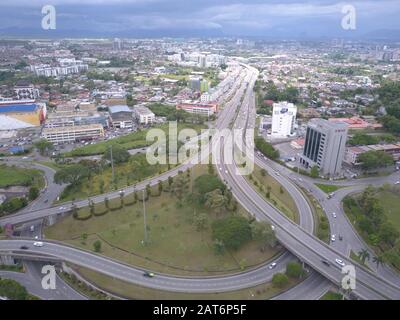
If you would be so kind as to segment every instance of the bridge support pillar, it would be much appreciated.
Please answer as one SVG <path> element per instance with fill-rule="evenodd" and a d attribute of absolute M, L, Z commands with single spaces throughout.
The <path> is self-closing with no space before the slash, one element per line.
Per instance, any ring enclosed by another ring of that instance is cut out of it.
<path fill-rule="evenodd" d="M 8 255 L 0 255 L 0 264 L 5 265 L 15 265 L 16 263 L 13 257 Z"/>
<path fill-rule="evenodd" d="M 55 224 L 57 220 L 57 215 L 51 215 L 47 217 L 46 220 L 46 224 L 49 226 L 51 226 Z"/>

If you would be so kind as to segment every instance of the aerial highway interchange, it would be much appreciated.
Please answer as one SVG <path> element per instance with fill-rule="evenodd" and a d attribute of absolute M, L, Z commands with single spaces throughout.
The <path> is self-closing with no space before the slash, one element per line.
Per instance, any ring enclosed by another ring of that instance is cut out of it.
<path fill-rule="evenodd" d="M 356 266 L 357 286 L 352 295 L 360 299 L 400 299 L 400 278 L 387 266 L 373 270 L 369 270 L 349 259 L 350 250 L 368 249 L 344 214 L 340 201 L 348 194 L 362 190 L 369 184 L 381 185 L 388 182 L 393 184 L 398 178 L 395 174 L 385 177 L 361 179 L 350 181 L 323 181 L 327 184 L 335 184 L 346 187 L 339 190 L 333 198 L 329 199 L 315 184 L 314 180 L 296 173 L 254 151 L 254 164 L 268 171 L 291 194 L 299 211 L 299 225 L 289 220 L 286 216 L 257 193 L 245 178 L 237 173 L 237 164 L 224 162 L 224 152 L 214 148 L 211 153 L 216 160 L 216 168 L 221 178 L 244 208 L 258 220 L 266 220 L 274 226 L 277 237 L 282 245 L 289 251 L 276 258 L 277 268 L 273 271 L 268 268 L 269 263 L 254 269 L 231 275 L 220 277 L 180 277 L 162 274 L 150 279 L 143 279 L 143 268 L 136 268 L 97 254 L 54 241 L 43 240 L 44 247 L 33 247 L 28 232 L 22 234 L 22 238 L 0 240 L 0 253 L 6 255 L 21 254 L 27 257 L 31 254 L 42 256 L 44 261 L 49 257 L 88 268 L 124 281 L 160 290 L 183 292 L 221 292 L 250 287 L 270 281 L 275 271 L 283 270 L 288 261 L 298 259 L 309 267 L 310 274 L 307 279 L 274 299 L 319 299 L 334 284 L 340 287 L 343 274 L 339 265 L 335 264 L 335 259 L 341 259 L 346 264 Z M 255 129 L 255 98 L 253 88 L 259 73 L 256 69 L 247 65 L 241 65 L 242 70 L 240 79 L 226 96 L 232 98 L 224 103 L 224 108 L 218 116 L 215 126 L 218 129 L 229 128 L 232 124 L 232 129 Z M 31 206 L 18 213 L 0 218 L 0 224 L 24 225 L 27 229 L 33 222 L 41 227 L 41 221 L 51 216 L 60 216 L 68 213 L 73 205 L 70 201 L 57 206 L 50 205 L 62 189 L 53 184 L 50 169 L 42 168 L 46 174 L 48 186 L 43 195 Z M 344 235 L 343 241 L 331 242 L 329 245 L 316 238 L 313 234 L 315 226 L 313 212 L 300 187 L 311 191 L 319 201 L 328 218 L 331 232 Z M 148 184 L 153 185 L 195 165 L 195 161 L 190 161 L 154 178 L 143 181 L 133 186 L 124 188 L 123 193 L 128 194 L 145 188 Z M 79 208 L 87 206 L 90 200 L 96 203 L 104 202 L 105 197 L 111 199 L 119 197 L 120 191 L 117 191 L 73 202 Z M 223 144 L 223 137 L 213 137 L 212 146 Z M 36 165 L 20 159 L 19 165 Z M 245 148 L 254 150 L 254 144 L 245 144 Z M 33 269 L 36 262 L 29 262 L 28 270 Z M 20 251 L 21 246 L 29 246 L 29 250 Z M 330 266 L 323 265 L 322 260 L 330 261 Z M 336 219 L 332 217 L 331 212 L 339 213 Z M 70 297 L 77 298 L 77 294 Z"/>

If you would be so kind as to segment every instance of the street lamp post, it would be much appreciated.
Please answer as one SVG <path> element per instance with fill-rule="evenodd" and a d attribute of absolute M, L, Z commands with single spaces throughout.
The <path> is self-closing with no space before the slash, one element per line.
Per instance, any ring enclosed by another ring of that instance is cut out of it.
<path fill-rule="evenodd" d="M 143 192 L 142 196 L 143 204 L 143 211 L 144 227 L 144 244 L 147 244 L 148 239 L 147 232 L 147 224 L 146 217 L 145 200 L 145 189 L 143 189 L 142 192 Z"/>

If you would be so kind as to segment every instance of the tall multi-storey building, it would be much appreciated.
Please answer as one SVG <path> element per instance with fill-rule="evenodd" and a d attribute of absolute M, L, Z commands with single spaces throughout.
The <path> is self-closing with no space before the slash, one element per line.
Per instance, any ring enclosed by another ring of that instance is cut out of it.
<path fill-rule="evenodd" d="M 281 102 L 279 103 L 274 103 L 273 106 L 272 124 L 271 135 L 272 138 L 285 138 L 289 136 L 293 136 L 295 132 L 294 128 L 296 120 L 297 108 L 294 104 L 286 102 Z"/>
<path fill-rule="evenodd" d="M 137 106 L 135 107 L 134 108 L 134 113 L 136 116 L 137 121 L 141 124 L 148 125 L 148 124 L 152 124 L 155 120 L 155 114 L 148 108 L 144 106 Z"/>
<path fill-rule="evenodd" d="M 334 177 L 341 174 L 342 164 L 345 153 L 348 128 L 347 124 L 339 122 L 332 122 L 322 119 L 311 119 L 308 124 L 303 154 L 300 159 L 301 164 L 308 168 L 317 166 L 322 174 L 326 176 Z"/>
<path fill-rule="evenodd" d="M 114 51 L 118 51 L 122 50 L 122 42 L 119 38 L 115 38 L 113 42 L 113 49 Z"/>
<path fill-rule="evenodd" d="M 201 81 L 202 81 L 200 77 L 191 77 L 189 80 L 189 87 L 194 91 L 200 91 L 201 89 Z"/>

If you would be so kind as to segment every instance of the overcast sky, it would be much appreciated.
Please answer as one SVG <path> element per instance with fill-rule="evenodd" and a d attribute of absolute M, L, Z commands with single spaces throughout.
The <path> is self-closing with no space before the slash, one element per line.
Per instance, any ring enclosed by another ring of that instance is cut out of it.
<path fill-rule="evenodd" d="M 351 1 L 317 0 L 171 0 L 12 0 L 0 0 L 0 35 L 68 36 L 74 37 L 109 36 L 133 37 L 142 36 L 250 36 L 288 38 L 292 37 L 349 36 L 356 36 L 376 34 L 399 34 L 400 26 L 400 0 L 357 0 Z M 49 4 L 54 5 L 57 13 L 57 30 L 42 30 L 41 21 L 43 16 L 41 12 L 42 6 Z M 356 7 L 357 19 L 357 29 L 353 31 L 344 31 L 341 26 L 343 16 L 342 9 L 347 3 Z"/>

